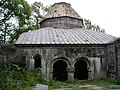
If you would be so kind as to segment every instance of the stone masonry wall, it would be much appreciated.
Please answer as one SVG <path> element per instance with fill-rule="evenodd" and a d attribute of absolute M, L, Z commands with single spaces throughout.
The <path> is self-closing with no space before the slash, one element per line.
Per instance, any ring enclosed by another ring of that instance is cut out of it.
<path fill-rule="evenodd" d="M 24 66 L 25 64 L 27 68 L 29 68 L 33 69 L 34 67 L 34 59 L 33 57 L 37 54 L 39 54 L 41 57 L 42 69 L 45 69 L 45 72 L 47 69 L 47 75 L 49 75 L 52 70 L 53 61 L 56 59 L 61 58 L 67 60 L 69 60 L 65 62 L 70 64 L 69 65 L 68 67 L 70 68 L 74 67 L 75 62 L 77 59 L 82 57 L 87 59 L 90 63 L 89 67 L 88 67 L 90 70 L 90 79 L 102 77 L 105 77 L 106 75 L 106 67 L 105 69 L 106 64 L 104 63 L 106 63 L 106 59 L 105 55 L 106 51 L 106 48 L 102 47 L 28 47 L 30 48 L 26 47 L 19 47 L 17 50 L 18 54 L 18 58 L 20 61 L 21 59 L 23 63 L 24 61 Z"/>
<path fill-rule="evenodd" d="M 41 22 L 40 26 L 41 28 L 46 27 L 60 28 L 64 29 L 62 28 L 66 29 L 77 28 L 82 28 L 83 26 L 83 20 L 71 18 L 69 17 L 57 17 L 59 18 L 45 19 L 45 20 Z"/>

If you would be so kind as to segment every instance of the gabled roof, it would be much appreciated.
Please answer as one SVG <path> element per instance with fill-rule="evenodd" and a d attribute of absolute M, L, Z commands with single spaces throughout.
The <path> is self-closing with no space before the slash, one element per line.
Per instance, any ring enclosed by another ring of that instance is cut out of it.
<path fill-rule="evenodd" d="M 74 45 L 79 44 L 107 44 L 113 41 L 114 41 L 115 38 L 112 36 L 105 33 L 102 33 L 88 30 L 79 28 L 69 29 L 58 29 L 52 28 L 46 27 L 48 28 L 43 28 L 36 30 L 35 30 L 21 34 L 17 41 L 16 40 L 16 44 L 23 44 L 21 45 L 26 44 L 76 44 Z"/>

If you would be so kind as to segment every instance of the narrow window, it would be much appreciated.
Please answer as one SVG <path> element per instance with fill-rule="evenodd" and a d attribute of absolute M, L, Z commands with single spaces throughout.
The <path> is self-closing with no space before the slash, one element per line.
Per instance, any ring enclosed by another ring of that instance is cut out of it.
<path fill-rule="evenodd" d="M 39 56 L 38 54 L 34 56 L 34 67 L 37 68 L 41 68 L 41 59 L 40 54 Z"/>

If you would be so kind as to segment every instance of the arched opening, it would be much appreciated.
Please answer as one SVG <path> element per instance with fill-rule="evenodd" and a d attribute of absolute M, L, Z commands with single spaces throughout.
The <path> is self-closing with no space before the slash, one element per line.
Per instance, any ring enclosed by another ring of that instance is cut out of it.
<path fill-rule="evenodd" d="M 41 59 L 40 54 L 39 56 L 38 54 L 34 56 L 34 68 L 41 68 Z"/>
<path fill-rule="evenodd" d="M 74 68 L 75 66 L 74 78 L 78 80 L 87 80 L 88 78 L 88 74 L 87 63 L 83 60 L 78 60 L 75 64 Z"/>
<path fill-rule="evenodd" d="M 67 63 L 66 62 L 62 60 L 59 60 L 55 62 L 53 66 L 53 79 L 60 81 L 67 81 L 68 77 L 68 74 L 66 69 L 67 67 Z"/>

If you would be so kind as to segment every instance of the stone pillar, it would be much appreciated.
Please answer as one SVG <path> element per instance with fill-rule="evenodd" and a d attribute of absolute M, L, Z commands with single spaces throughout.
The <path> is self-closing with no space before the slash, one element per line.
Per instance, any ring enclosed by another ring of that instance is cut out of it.
<path fill-rule="evenodd" d="M 88 80 L 93 79 L 92 70 L 92 68 L 90 67 L 88 67 Z"/>
<path fill-rule="evenodd" d="M 53 79 L 53 68 L 50 68 L 50 73 L 49 71 L 50 76 L 49 74 L 49 79 Z"/>
<path fill-rule="evenodd" d="M 28 56 L 26 56 L 26 68 L 29 68 L 30 58 L 29 60 Z"/>
<path fill-rule="evenodd" d="M 118 72 L 118 76 L 120 76 L 120 50 L 118 50 L 117 61 L 118 66 L 116 67 L 118 67 L 118 71 L 116 72 Z"/>
<path fill-rule="evenodd" d="M 67 67 L 66 70 L 67 68 L 68 76 L 68 80 L 72 80 L 70 81 L 74 80 L 74 75 L 75 67 Z"/>
<path fill-rule="evenodd" d="M 30 59 L 29 66 L 30 69 L 34 69 L 34 59 Z"/>

